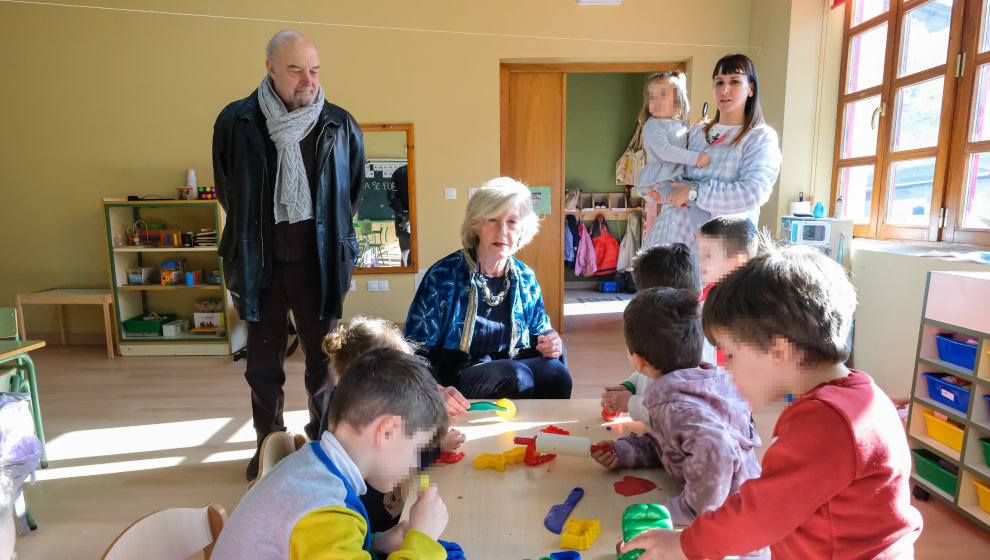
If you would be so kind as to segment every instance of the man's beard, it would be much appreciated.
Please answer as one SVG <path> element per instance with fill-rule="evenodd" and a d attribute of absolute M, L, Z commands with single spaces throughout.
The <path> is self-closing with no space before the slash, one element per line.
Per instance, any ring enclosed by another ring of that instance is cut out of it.
<path fill-rule="evenodd" d="M 301 107 L 311 105 L 315 100 L 318 94 L 318 90 L 313 90 L 309 93 L 299 92 L 293 92 L 292 100 L 297 107 Z"/>

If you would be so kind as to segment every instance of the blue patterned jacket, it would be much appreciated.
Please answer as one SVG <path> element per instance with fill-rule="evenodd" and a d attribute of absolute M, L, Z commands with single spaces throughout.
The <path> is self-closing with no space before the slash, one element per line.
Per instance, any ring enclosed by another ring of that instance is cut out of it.
<path fill-rule="evenodd" d="M 462 249 L 436 262 L 426 273 L 411 304 L 404 328 L 404 335 L 425 347 L 459 351 L 470 354 L 479 297 L 477 287 L 471 279 L 479 269 L 474 252 Z M 513 256 L 510 260 L 510 289 L 512 325 L 509 349 L 512 357 L 521 349 L 530 348 L 530 337 L 551 330 L 550 320 L 545 311 L 540 288 L 535 275 L 531 269 Z"/>

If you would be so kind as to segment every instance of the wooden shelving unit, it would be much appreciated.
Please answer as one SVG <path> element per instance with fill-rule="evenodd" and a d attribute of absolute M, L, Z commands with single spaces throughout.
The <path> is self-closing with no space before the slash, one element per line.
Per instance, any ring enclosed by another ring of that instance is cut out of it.
<path fill-rule="evenodd" d="M 217 246 L 169 247 L 114 245 L 118 236 L 125 238 L 126 227 L 139 219 L 146 223 L 165 223 L 172 229 L 197 232 L 202 228 L 216 229 L 218 245 L 222 231 L 224 216 L 217 200 L 181 200 L 129 201 L 104 198 L 102 205 L 106 226 L 106 242 L 109 266 L 108 271 L 114 302 L 116 327 L 114 331 L 121 354 L 125 356 L 158 355 L 228 355 L 243 347 L 246 341 L 246 330 L 233 306 L 231 297 L 223 284 L 172 285 L 164 286 L 158 283 L 160 266 L 163 261 L 185 258 L 189 269 L 203 269 L 204 276 L 215 270 L 222 270 Z M 179 319 L 188 319 L 191 326 L 197 300 L 206 297 L 217 298 L 224 302 L 222 309 L 224 328 L 221 335 L 195 335 L 189 332 L 177 337 L 139 335 L 128 332 L 123 325 L 124 320 L 151 312 L 176 314 Z M 156 273 L 151 284 L 129 284 L 128 269 L 143 266 L 154 268 Z"/>
<path fill-rule="evenodd" d="M 917 456 L 911 479 L 913 484 L 945 502 L 984 529 L 990 531 L 990 514 L 979 506 L 974 479 L 990 484 L 990 471 L 981 439 L 990 439 L 990 405 L 984 395 L 990 395 L 990 314 L 986 305 L 990 298 L 990 273 L 974 272 L 930 272 L 927 281 L 924 309 L 921 324 L 908 423 L 908 438 L 911 449 L 925 449 L 959 469 L 954 491 L 949 494 L 919 474 Z M 971 383 L 968 406 L 965 412 L 932 398 L 929 393 L 929 380 L 925 373 L 948 374 Z M 936 334 L 948 333 L 977 340 L 975 366 L 971 369 L 941 359 L 937 350 Z M 925 419 L 926 411 L 943 416 L 959 426 L 963 433 L 961 448 L 957 450 L 929 435 Z"/>
<path fill-rule="evenodd" d="M 643 205 L 646 199 L 630 196 L 627 204 L 625 193 L 581 193 L 578 207 L 574 210 L 565 210 L 565 216 L 568 214 L 575 215 L 578 221 L 588 222 L 593 221 L 598 214 L 602 214 L 606 220 L 626 220 L 630 211 L 644 211 Z M 605 204 L 607 208 L 594 208 L 595 203 Z"/>

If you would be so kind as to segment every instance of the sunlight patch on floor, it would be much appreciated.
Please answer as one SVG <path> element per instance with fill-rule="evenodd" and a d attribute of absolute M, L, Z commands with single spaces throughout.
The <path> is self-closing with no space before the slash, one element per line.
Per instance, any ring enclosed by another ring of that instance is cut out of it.
<path fill-rule="evenodd" d="M 205 444 L 234 418 L 210 418 L 197 420 L 72 431 L 53 438 L 46 443 L 46 447 L 49 460 L 60 460 L 90 457 L 97 457 L 172 449 L 197 447 Z"/>
<path fill-rule="evenodd" d="M 590 315 L 616 313 L 622 313 L 629 302 L 622 300 L 585 303 L 564 303 L 564 316 Z"/>
<path fill-rule="evenodd" d="M 59 468 L 55 466 L 45 469 L 36 469 L 36 480 L 41 481 L 112 474 L 164 468 L 177 466 L 186 458 L 182 457 L 165 457 L 159 458 L 105 463 Z"/>

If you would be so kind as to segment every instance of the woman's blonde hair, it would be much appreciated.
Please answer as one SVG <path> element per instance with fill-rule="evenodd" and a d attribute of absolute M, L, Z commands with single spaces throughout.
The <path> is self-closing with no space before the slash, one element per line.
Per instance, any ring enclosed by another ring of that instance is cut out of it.
<path fill-rule="evenodd" d="M 378 318 L 371 318 L 359 315 L 354 317 L 349 321 L 341 324 L 323 339 L 322 348 L 329 358 L 338 378 L 342 376 L 353 363 L 361 356 L 372 350 L 379 348 L 393 348 L 412 355 L 417 347 L 405 338 L 399 328 L 392 322 Z"/>
<path fill-rule="evenodd" d="M 514 251 L 523 247 L 531 241 L 539 230 L 539 219 L 533 208 L 531 192 L 527 186 L 517 180 L 507 177 L 498 177 L 483 184 L 469 199 L 461 229 L 462 246 L 467 249 L 477 249 L 480 238 L 478 232 L 487 219 L 497 216 L 509 209 L 515 208 L 519 215 L 520 232 L 519 239 Z"/>
<path fill-rule="evenodd" d="M 675 95 L 675 107 L 679 109 L 676 118 L 685 123 L 689 120 L 690 107 L 686 89 L 686 77 L 683 73 L 671 71 L 652 74 L 648 79 L 643 89 L 644 102 L 639 115 L 639 125 L 645 124 L 647 120 L 651 117 L 649 110 L 649 86 L 655 83 L 661 83 L 668 82 L 674 87 Z"/>

